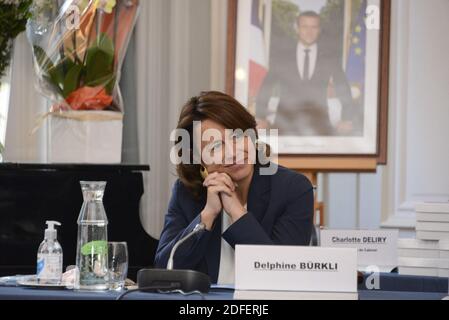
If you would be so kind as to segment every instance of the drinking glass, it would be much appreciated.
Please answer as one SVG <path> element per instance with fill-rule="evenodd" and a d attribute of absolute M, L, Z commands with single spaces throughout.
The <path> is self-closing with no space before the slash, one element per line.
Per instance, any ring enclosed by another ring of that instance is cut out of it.
<path fill-rule="evenodd" d="M 119 291 L 124 289 L 125 283 L 127 277 L 128 269 L 128 251 L 126 242 L 108 242 L 108 252 L 109 280 L 109 289 Z"/>

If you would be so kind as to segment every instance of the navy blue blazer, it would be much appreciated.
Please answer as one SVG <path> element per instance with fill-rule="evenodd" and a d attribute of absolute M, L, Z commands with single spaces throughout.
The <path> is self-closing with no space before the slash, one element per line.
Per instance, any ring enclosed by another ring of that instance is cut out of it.
<path fill-rule="evenodd" d="M 217 282 L 219 270 L 222 237 L 233 247 L 238 244 L 271 245 L 309 245 L 313 224 L 313 209 L 314 203 L 313 188 L 307 177 L 280 166 L 276 174 L 269 176 L 259 174 L 260 168 L 256 165 L 249 191 L 247 208 L 249 212 L 233 224 L 222 234 L 222 228 L 221 217 L 217 218 L 211 231 L 206 230 L 196 235 L 180 246 L 177 250 L 174 257 L 174 268 L 195 270 L 208 274 L 213 284 Z M 199 201 L 194 199 L 191 194 L 178 179 L 174 186 L 158 248 L 155 259 L 155 268 L 166 268 L 171 250 L 177 241 L 192 231 L 195 226 L 200 222 L 200 214 L 206 203 L 206 199 Z"/>

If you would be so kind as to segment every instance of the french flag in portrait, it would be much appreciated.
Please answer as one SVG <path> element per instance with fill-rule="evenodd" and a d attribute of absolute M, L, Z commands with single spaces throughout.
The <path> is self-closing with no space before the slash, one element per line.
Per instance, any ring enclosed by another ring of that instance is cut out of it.
<path fill-rule="evenodd" d="M 249 97 L 256 97 L 268 72 L 268 51 L 266 37 L 267 37 L 265 25 L 266 25 L 266 20 L 271 12 L 268 12 L 269 8 L 266 0 L 252 0 L 251 15 L 251 22 L 250 31 L 251 35 L 250 39 L 251 43 L 249 61 Z"/>

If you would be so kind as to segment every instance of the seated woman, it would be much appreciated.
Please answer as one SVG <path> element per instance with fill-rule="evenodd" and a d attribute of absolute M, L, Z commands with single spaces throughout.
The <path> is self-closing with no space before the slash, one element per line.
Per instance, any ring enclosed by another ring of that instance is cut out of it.
<path fill-rule="evenodd" d="M 200 223 L 205 224 L 205 229 L 181 245 L 174 254 L 174 268 L 195 270 L 208 274 L 213 283 L 228 284 L 234 283 L 234 247 L 240 244 L 265 245 L 309 245 L 313 224 L 313 188 L 309 180 L 302 175 L 282 167 L 273 165 L 277 169 L 270 175 L 264 173 L 261 159 L 260 144 L 257 140 L 256 122 L 254 117 L 234 98 L 219 92 L 204 92 L 198 97 L 194 97 L 183 107 L 177 128 L 186 130 L 190 137 L 188 158 L 183 156 L 184 162 L 177 166 L 179 180 L 175 183 L 155 259 L 155 267 L 166 268 L 171 250 L 176 242 L 191 232 Z M 192 160 L 195 155 L 201 155 L 201 164 L 195 164 Z M 219 138 L 208 139 L 212 132 L 219 133 Z M 247 132 L 255 132 L 255 136 Z M 185 159 L 191 159 L 186 163 Z"/>

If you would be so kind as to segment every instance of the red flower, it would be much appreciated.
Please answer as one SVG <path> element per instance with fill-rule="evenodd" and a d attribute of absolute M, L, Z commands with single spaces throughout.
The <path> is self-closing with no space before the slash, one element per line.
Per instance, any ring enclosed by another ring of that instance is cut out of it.
<path fill-rule="evenodd" d="M 112 96 L 107 94 L 105 88 L 101 86 L 93 87 L 89 87 L 85 86 L 78 89 L 73 92 L 67 97 L 66 101 L 70 106 L 74 110 L 103 110 L 110 106 L 113 100 Z"/>

